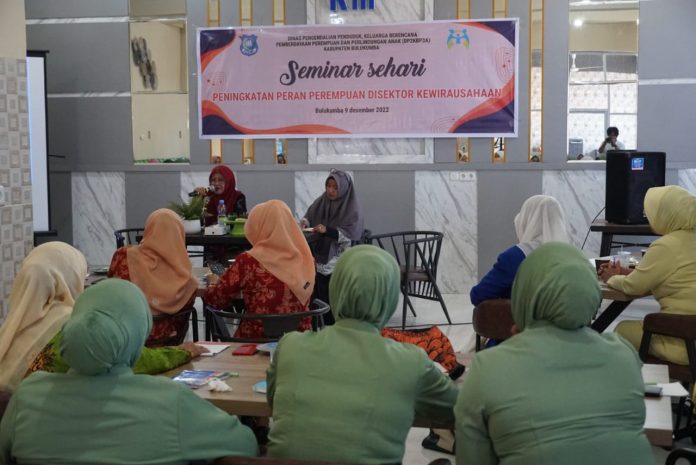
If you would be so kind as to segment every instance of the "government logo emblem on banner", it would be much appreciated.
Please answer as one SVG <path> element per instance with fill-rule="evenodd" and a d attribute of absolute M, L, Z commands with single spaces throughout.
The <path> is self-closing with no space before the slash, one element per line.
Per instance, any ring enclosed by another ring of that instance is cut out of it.
<path fill-rule="evenodd" d="M 240 50 L 243 55 L 247 56 L 251 56 L 257 53 L 258 49 L 257 36 L 253 34 L 251 35 L 241 35 L 241 39 Z"/>

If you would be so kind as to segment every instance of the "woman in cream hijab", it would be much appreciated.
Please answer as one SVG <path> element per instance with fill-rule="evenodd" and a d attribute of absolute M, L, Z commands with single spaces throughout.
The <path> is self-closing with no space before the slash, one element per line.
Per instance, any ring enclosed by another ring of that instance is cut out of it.
<path fill-rule="evenodd" d="M 34 248 L 25 259 L 20 270 L 15 279 L 10 297 L 9 305 L 10 311 L 0 330 L 0 390 L 13 391 L 24 377 L 39 353 L 58 332 L 70 316 L 75 299 L 83 291 L 87 265 L 85 258 L 78 250 L 63 242 L 49 242 Z"/>
<path fill-rule="evenodd" d="M 471 289 L 470 296 L 472 304 L 476 305 L 485 300 L 497 298 L 509 298 L 514 278 L 519 266 L 526 256 L 542 244 L 549 242 L 569 242 L 566 226 L 566 221 L 561 206 L 554 197 L 543 195 L 535 195 L 526 200 L 514 220 L 515 231 L 519 242 L 499 255 L 493 267 L 483 278 L 480 283 Z"/>
<path fill-rule="evenodd" d="M 59 352 L 63 324 L 69 319 L 76 299 L 83 291 L 87 265 L 84 256 L 76 249 L 62 242 L 50 242 L 36 247 L 25 259 L 13 285 L 10 297 L 10 311 L 0 331 L 0 390 L 13 392 L 25 376 L 34 371 L 65 372 L 70 368 Z M 177 347 L 165 347 L 153 349 L 144 348 L 134 368 L 136 373 L 156 374 L 186 363 L 201 353 L 201 349 L 189 342 Z"/>
<path fill-rule="evenodd" d="M 696 314 L 696 227 L 696 197 L 679 186 L 654 187 L 647 191 L 644 202 L 644 210 L 653 231 L 663 236 L 651 244 L 635 270 L 625 269 L 618 266 L 603 266 L 600 270 L 600 277 L 611 287 L 630 295 L 640 296 L 652 294 L 659 303 L 662 312 L 668 313 L 692 315 Z M 656 335 L 652 339 L 650 351 L 657 356 L 677 364 L 688 365 L 688 358 L 683 340 Z M 623 321 L 617 326 L 616 331 L 630 341 L 635 347 L 639 348 L 642 336 L 642 321 Z"/>

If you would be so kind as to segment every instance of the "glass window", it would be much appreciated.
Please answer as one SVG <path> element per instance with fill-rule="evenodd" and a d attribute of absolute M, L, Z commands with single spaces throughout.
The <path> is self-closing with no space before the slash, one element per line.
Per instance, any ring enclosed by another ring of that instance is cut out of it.
<path fill-rule="evenodd" d="M 620 132 L 618 140 L 624 143 L 626 149 L 635 149 L 637 146 L 637 114 L 611 114 L 610 116 L 609 125 L 617 127 Z"/>
<path fill-rule="evenodd" d="M 570 55 L 569 72 L 569 80 L 571 83 L 594 82 L 602 82 L 605 80 L 603 55 L 600 53 L 573 53 Z"/>
<path fill-rule="evenodd" d="M 601 144 L 605 136 L 606 126 L 606 118 L 604 112 L 570 112 L 568 119 L 568 138 L 579 141 L 582 145 L 582 154 L 592 159 L 596 158 L 596 151 Z M 575 160 L 577 154 L 571 154 Z"/>
<path fill-rule="evenodd" d="M 632 82 L 630 83 L 616 83 L 610 85 L 610 100 L 611 104 L 610 109 L 611 113 L 637 113 L 637 98 L 638 86 L 637 82 Z"/>
<path fill-rule="evenodd" d="M 568 105 L 570 110 L 581 109 L 595 109 L 604 110 L 608 108 L 608 86 L 605 84 L 586 84 L 582 85 L 571 85 L 569 88 L 569 92 Z"/>

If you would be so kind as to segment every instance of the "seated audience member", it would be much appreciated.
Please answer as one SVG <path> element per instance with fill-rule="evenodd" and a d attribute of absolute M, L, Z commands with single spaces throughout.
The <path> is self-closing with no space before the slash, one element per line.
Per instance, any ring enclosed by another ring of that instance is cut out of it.
<path fill-rule="evenodd" d="M 195 189 L 199 194 L 208 197 L 204 218 L 204 226 L 210 226 L 217 222 L 219 200 L 223 200 L 227 214 L 235 214 L 241 216 L 246 215 L 247 211 L 245 195 L 240 191 L 236 189 L 236 179 L 233 171 L 225 165 L 219 164 L 212 168 L 209 177 L 209 182 L 214 191 L 209 192 L 207 187 L 199 187 Z"/>
<path fill-rule="evenodd" d="M 363 217 L 360 205 L 355 192 L 353 182 L 349 174 L 343 171 L 332 169 L 325 182 L 325 192 L 311 204 L 301 221 L 302 227 L 313 227 L 313 233 L 307 238 L 316 261 L 316 278 L 315 297 L 330 304 L 329 295 L 329 282 L 337 260 L 351 245 L 352 241 L 356 241 L 361 238 L 363 231 Z M 329 315 L 328 325 L 333 323 L 333 315 Z"/>
<path fill-rule="evenodd" d="M 527 257 L 520 267 L 512 289 L 512 311 L 517 333 L 499 347 L 478 352 L 461 386 L 455 410 L 456 419 L 457 465 L 517 465 L 548 464 L 581 465 L 654 464 L 650 447 L 643 431 L 645 418 L 644 387 L 637 353 L 627 342 L 614 334 L 599 334 L 588 326 L 602 299 L 595 271 L 581 252 L 569 244 L 550 243 L 541 246 Z"/>
<path fill-rule="evenodd" d="M 0 460 L 4 463 L 60 463 L 83 464 L 108 463 L 157 464 L 183 464 L 195 460 L 210 460 L 229 455 L 254 456 L 257 448 L 252 432 L 238 422 L 237 417 L 229 415 L 200 398 L 187 387 L 164 377 L 134 375 L 132 368 L 139 356 L 151 328 L 152 320 L 146 298 L 136 286 L 124 280 L 108 279 L 89 288 L 77 299 L 72 316 L 65 325 L 60 352 L 71 368 L 67 374 L 35 373 L 22 382 L 14 394 L 0 425 Z"/>
<path fill-rule="evenodd" d="M 245 306 L 245 312 L 258 314 L 303 312 L 308 310 L 314 285 L 314 262 L 309 247 L 288 206 L 280 200 L 271 200 L 254 206 L 245 225 L 245 235 L 253 247 L 248 251 L 241 253 L 222 276 L 208 275 L 210 285 L 205 292 L 204 301 L 215 308 L 224 309 L 242 292 Z M 264 338 L 263 323 L 259 320 L 243 320 L 235 333 L 235 337 L 250 338 Z M 311 329 L 311 319 L 307 317 L 302 320 L 298 329 L 305 330 Z"/>
<path fill-rule="evenodd" d="M 439 371 L 423 350 L 413 345 L 400 343 L 380 336 L 380 330 L 396 310 L 399 294 L 399 268 L 393 257 L 375 246 L 362 245 L 351 248 L 338 261 L 329 287 L 336 324 L 319 332 L 289 333 L 280 340 L 267 374 L 268 385 L 267 398 L 273 409 L 273 420 L 268 451 L 270 457 L 303 460 L 372 464 L 400 463 L 403 457 L 406 437 L 416 415 L 449 423 L 454 420 L 452 409 L 457 392 L 451 380 Z"/>
<path fill-rule="evenodd" d="M 62 242 L 49 242 L 34 248 L 24 260 L 13 284 L 9 302 L 9 313 L 0 330 L 0 390 L 13 391 L 24 377 L 35 371 L 66 372 L 69 367 L 58 351 L 62 335 L 61 328 L 71 315 L 75 300 L 83 291 L 87 265 L 84 256 L 76 249 Z M 166 371 L 189 361 L 192 357 L 200 354 L 200 349 L 190 343 L 174 348 L 145 349 L 135 367 L 135 372 L 152 374 Z"/>
<path fill-rule="evenodd" d="M 696 315 L 696 197 L 680 187 L 675 186 L 654 187 L 647 191 L 644 201 L 644 210 L 652 230 L 663 236 L 652 243 L 639 263 L 633 271 L 616 265 L 606 264 L 600 268 L 600 276 L 609 286 L 629 295 L 638 296 L 652 294 L 660 305 L 660 311 L 666 313 Z M 659 335 L 652 335 L 650 352 L 656 356 L 677 364 L 688 365 L 688 358 L 683 340 Z M 622 321 L 616 326 L 616 331 L 638 349 L 642 338 L 642 321 Z"/>
<path fill-rule="evenodd" d="M 475 306 L 485 300 L 500 298 L 509 299 L 513 282 L 518 268 L 527 255 L 542 244 L 553 241 L 569 242 L 564 215 L 561 206 L 555 198 L 544 195 L 535 195 L 526 200 L 514 220 L 514 227 L 519 243 L 501 253 L 493 267 L 470 292 L 471 303 Z"/>
<path fill-rule="evenodd" d="M 598 158 L 606 159 L 607 151 L 612 150 L 624 150 L 625 148 L 624 144 L 617 140 L 619 133 L 618 127 L 608 127 L 606 131 L 607 136 L 598 149 Z"/>
<path fill-rule="evenodd" d="M 145 225 L 142 241 L 137 245 L 119 248 L 114 254 L 108 274 L 109 277 L 116 277 L 133 282 L 143 291 L 147 298 L 153 315 L 172 315 L 172 317 L 156 320 L 146 346 L 156 345 L 156 341 L 184 335 L 188 329 L 190 314 L 175 315 L 180 311 L 192 307 L 195 299 L 199 281 L 193 274 L 191 262 L 186 249 L 184 228 L 180 217 L 168 209 L 159 209 L 149 215 Z"/>

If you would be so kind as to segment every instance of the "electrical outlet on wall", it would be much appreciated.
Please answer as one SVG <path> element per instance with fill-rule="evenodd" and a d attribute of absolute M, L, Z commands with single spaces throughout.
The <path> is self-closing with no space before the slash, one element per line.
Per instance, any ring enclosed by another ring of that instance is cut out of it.
<path fill-rule="evenodd" d="M 0 206 L 4 206 L 6 202 L 5 193 L 5 187 L 0 185 Z"/>

